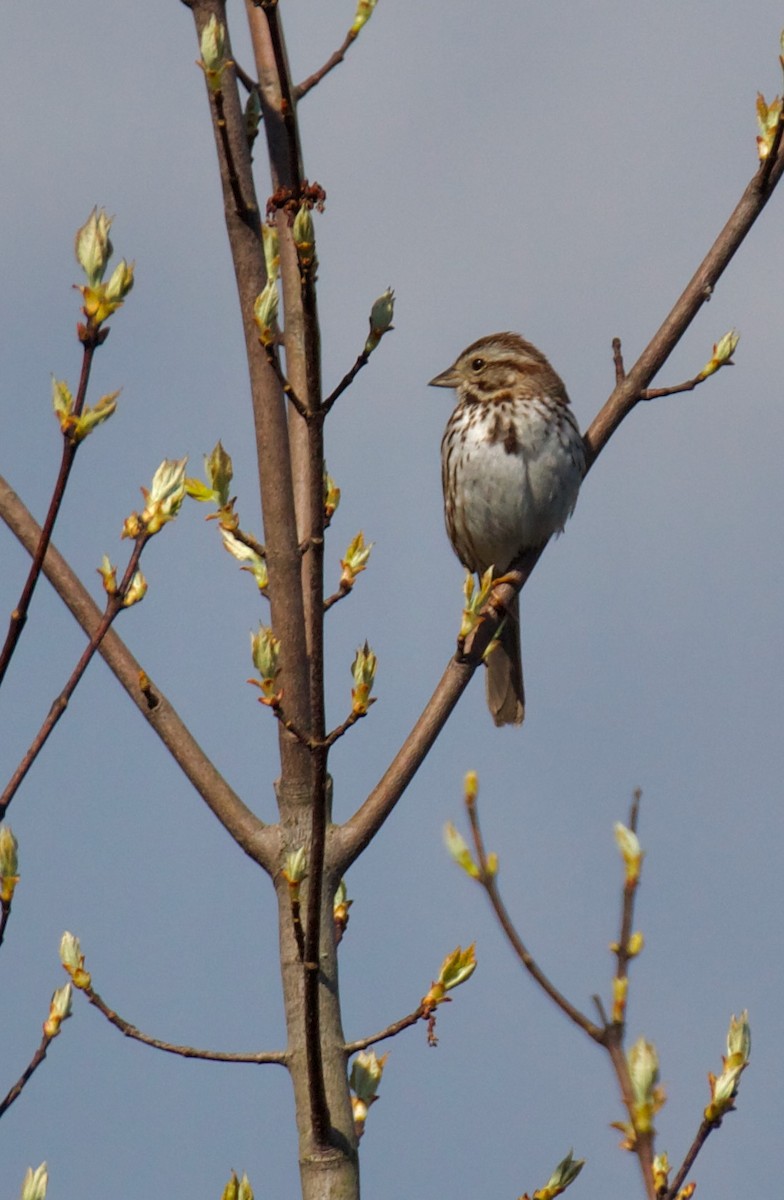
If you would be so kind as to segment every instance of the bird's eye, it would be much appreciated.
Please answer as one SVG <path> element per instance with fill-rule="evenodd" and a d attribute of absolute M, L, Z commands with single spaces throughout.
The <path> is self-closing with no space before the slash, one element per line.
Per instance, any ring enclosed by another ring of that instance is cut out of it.
<path fill-rule="evenodd" d="M 484 368 L 485 364 L 485 359 L 481 357 L 475 357 L 471 362 L 471 367 L 472 371 L 478 373 Z"/>

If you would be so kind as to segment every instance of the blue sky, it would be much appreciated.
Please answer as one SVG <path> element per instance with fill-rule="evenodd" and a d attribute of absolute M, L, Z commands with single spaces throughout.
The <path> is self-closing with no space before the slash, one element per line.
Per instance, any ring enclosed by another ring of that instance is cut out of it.
<path fill-rule="evenodd" d="M 362 1147 L 363 1188 L 378 1200 L 428 1194 L 515 1196 L 541 1185 L 569 1146 L 589 1163 L 573 1195 L 635 1195 L 636 1163 L 616 1148 L 620 1104 L 603 1058 L 539 995 L 509 955 L 480 895 L 445 856 L 442 824 L 460 817 L 463 772 L 478 770 L 486 841 L 500 853 L 504 896 L 536 958 L 577 1005 L 609 991 L 621 874 L 611 830 L 640 786 L 645 864 L 637 918 L 648 944 L 632 975 L 629 1029 L 657 1043 L 669 1100 L 658 1120 L 662 1146 L 677 1163 L 698 1125 L 732 1012 L 749 1007 L 755 1045 L 737 1111 L 712 1138 L 694 1173 L 702 1195 L 766 1192 L 775 1166 L 782 1018 L 782 700 L 781 344 L 782 196 L 775 196 L 657 384 L 694 376 L 727 328 L 742 332 L 735 364 L 693 393 L 639 406 L 599 458 L 564 537 L 550 546 L 522 598 L 528 714 L 523 730 L 495 730 L 477 678 L 393 817 L 346 881 L 355 906 L 340 954 L 346 1036 L 358 1038 L 414 1009 L 447 951 L 476 938 L 480 969 L 439 1017 L 440 1047 L 428 1050 L 422 1029 L 396 1038 Z M 611 338 L 620 335 L 629 364 L 646 344 L 725 221 L 756 165 L 754 97 L 779 92 L 781 5 L 704 2 L 643 4 L 383 0 L 348 58 L 300 107 L 306 172 L 329 196 L 317 225 L 325 381 L 338 381 L 364 343 L 369 304 L 389 284 L 397 291 L 396 327 L 329 419 L 326 457 L 344 495 L 326 553 L 336 582 L 343 549 L 359 527 L 376 544 L 370 568 L 329 620 L 328 701 L 335 722 L 346 713 L 353 651 L 367 637 L 379 656 L 376 707 L 333 752 L 336 819 L 348 817 L 374 784 L 429 696 L 455 643 L 463 576 L 442 529 L 438 447 L 452 398 L 425 386 L 471 339 L 513 328 L 540 346 L 564 379 L 583 429 L 612 390 Z M 4 12 L 6 102 L 0 115 L 4 474 L 40 517 L 60 458 L 49 377 L 78 378 L 73 234 L 96 202 L 115 214 L 114 247 L 137 264 L 137 284 L 96 363 L 94 397 L 122 386 L 119 412 L 81 451 L 55 541 L 97 597 L 100 555 L 122 561 L 119 529 L 161 459 L 189 454 L 195 470 L 220 436 L 233 457 L 242 523 L 260 530 L 247 385 L 203 83 L 189 11 L 179 4 L 28 3 Z M 159 1037 L 230 1050 L 282 1046 L 273 895 L 267 880 L 235 848 L 146 729 L 105 667 L 96 662 L 11 810 L 23 874 L 2 954 L 1 1093 L 16 1079 L 37 1044 L 51 991 L 62 981 L 56 948 L 63 928 L 80 934 L 97 990 L 130 1021 Z M 0 1126 L 3 1189 L 13 1196 L 28 1164 L 49 1160 L 51 1197 L 219 1196 L 231 1168 L 248 1172 L 259 1196 L 296 1195 L 296 1152 L 288 1078 L 278 1069 L 182 1063 L 129 1043 L 79 1002 L 47 1062 Z M 248 634 L 263 614 L 251 580 L 237 571 L 194 505 L 146 553 L 149 594 L 119 630 L 247 803 L 272 820 L 276 730 L 249 687 Z M 10 774 L 82 649 L 83 635 L 44 586 L 0 700 L 0 769 Z M 342 41 L 354 4 L 282 3 L 295 76 L 307 76 Z M 27 569 L 24 555 L 0 529 L 0 611 L 10 612 Z M 236 51 L 249 64 L 241 5 L 231 5 Z"/>

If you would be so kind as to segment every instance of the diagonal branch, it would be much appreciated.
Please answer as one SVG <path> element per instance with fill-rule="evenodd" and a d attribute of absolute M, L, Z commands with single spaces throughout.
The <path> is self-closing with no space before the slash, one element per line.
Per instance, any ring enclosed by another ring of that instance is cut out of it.
<path fill-rule="evenodd" d="M 710 299 L 716 284 L 764 208 L 784 173 L 784 149 L 779 138 L 775 155 L 763 161 L 747 186 L 729 219 L 661 326 L 630 371 L 616 387 L 599 413 L 591 424 L 584 437 L 588 471 L 619 425 L 640 399 L 642 394 L 663 365 L 704 304 Z"/>
<path fill-rule="evenodd" d="M 348 1056 L 394 1036 L 429 1016 L 432 1012 L 421 1002 L 417 1009 L 413 1012 L 382 1030 L 372 1035 L 346 1044 L 344 1048 Z"/>
<path fill-rule="evenodd" d="M 266 827 L 233 791 L 201 748 L 166 697 L 151 683 L 141 666 L 114 631 L 110 631 L 99 648 L 99 652 L 142 715 L 161 740 L 205 802 L 227 831 L 250 857 L 271 873 L 277 866 L 277 834 L 275 829 Z M 89 638 L 100 623 L 101 613 L 85 588 L 56 549 L 51 544 L 43 564 L 44 573 Z M 33 553 L 40 537 L 40 528 L 22 502 L 5 480 L 0 477 L 0 516 L 29 553 Z"/>
<path fill-rule="evenodd" d="M 584 435 L 588 471 L 619 425 L 630 413 L 711 294 L 717 282 L 762 211 L 784 173 L 784 139 L 778 140 L 773 161 L 765 160 L 750 181 L 728 221 L 661 326 L 630 371 L 624 376 L 619 348 L 616 355 L 616 387 Z M 489 604 L 482 613 L 489 619 L 476 631 L 466 661 L 451 660 L 420 718 L 381 779 L 356 813 L 341 827 L 334 830 L 332 847 L 339 869 L 343 872 L 368 844 L 394 808 L 432 746 L 478 665 L 474 651 L 485 648 L 500 622 Z M 525 585 L 541 550 L 516 562 L 506 574 L 504 583 L 494 589 L 495 602 L 506 603 Z"/>
<path fill-rule="evenodd" d="M 319 69 L 304 80 L 294 89 L 295 100 L 299 100 L 311 90 L 331 71 L 338 65 L 343 62 L 348 49 L 356 39 L 357 34 L 351 29 L 347 34 L 342 44 Z"/>
<path fill-rule="evenodd" d="M 478 882 L 485 892 L 501 928 L 518 959 L 532 978 L 563 1013 L 596 1042 L 602 1044 L 605 1039 L 605 1031 L 593 1023 L 560 992 L 541 969 L 523 942 L 500 895 L 495 875 L 489 864 L 478 814 L 476 798 L 466 795 L 466 805 L 479 869 Z"/>
<path fill-rule="evenodd" d="M 0 819 L 4 818 L 10 804 L 34 762 L 65 711 L 75 690 L 115 619 L 123 610 L 127 594 L 136 573 L 142 552 L 149 538 L 148 534 L 142 533 L 137 538 L 121 583 L 108 598 L 104 612 L 89 638 L 88 644 L 72 672 L 65 686 L 55 699 L 37 734 L 0 797 Z"/>
<path fill-rule="evenodd" d="M 49 1046 L 54 1039 L 51 1035 L 44 1033 L 42 1040 L 32 1059 L 25 1070 L 0 1103 L 0 1118 L 6 1112 L 19 1096 L 33 1074 L 45 1059 Z"/>
<path fill-rule="evenodd" d="M 28 610 L 40 575 L 43 562 L 62 503 L 70 474 L 80 442 L 64 433 L 61 463 L 49 507 L 33 557 L 29 573 L 19 600 L 11 615 L 7 637 L 0 653 L 0 686 L 3 681 L 9 663 L 18 643 L 27 620 Z M 105 340 L 109 330 L 88 332 L 86 326 L 81 371 L 77 392 L 71 412 L 77 419 L 83 411 L 94 355 L 97 348 Z"/>

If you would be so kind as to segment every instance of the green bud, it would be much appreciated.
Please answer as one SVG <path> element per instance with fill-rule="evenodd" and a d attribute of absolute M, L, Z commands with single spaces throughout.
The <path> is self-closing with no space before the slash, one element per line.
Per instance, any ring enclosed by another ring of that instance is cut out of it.
<path fill-rule="evenodd" d="M 122 607 L 128 608 L 140 602 L 144 597 L 148 589 L 148 585 L 146 579 L 141 570 L 137 570 L 134 574 L 129 584 L 122 601 Z"/>
<path fill-rule="evenodd" d="M 277 279 L 280 269 L 279 246 L 279 237 L 277 228 L 264 224 L 262 228 L 262 237 L 268 283 Z"/>
<path fill-rule="evenodd" d="M 303 881 L 307 874 L 307 855 L 304 845 L 295 850 L 287 853 L 282 870 L 283 876 L 290 885 L 298 885 Z"/>
<path fill-rule="evenodd" d="M 6 826 L 0 826 L 0 900 L 5 906 L 11 903 L 16 886 L 19 881 L 18 868 L 18 843 L 10 828 Z"/>
<path fill-rule="evenodd" d="M 125 259 L 121 259 L 115 268 L 105 288 L 104 296 L 106 302 L 115 308 L 119 306 L 133 287 L 135 263 L 128 264 Z"/>
<path fill-rule="evenodd" d="M 324 512 L 325 522 L 329 522 L 339 506 L 341 493 L 340 489 L 330 475 L 324 472 Z"/>
<path fill-rule="evenodd" d="M 279 302 L 277 286 L 274 277 L 270 277 L 267 284 L 256 300 L 254 306 L 254 319 L 259 331 L 259 338 L 263 345 L 271 345 L 275 339 L 274 325 L 277 317 Z"/>
<path fill-rule="evenodd" d="M 44 1033 L 48 1038 L 53 1038 L 59 1034 L 61 1023 L 71 1015 L 72 987 L 71 983 L 68 983 L 54 992 L 50 1004 L 49 1015 L 43 1026 Z"/>
<path fill-rule="evenodd" d="M 373 304 L 369 318 L 370 330 L 365 346 L 365 353 L 370 354 L 377 346 L 384 334 L 394 327 L 391 323 L 394 315 L 394 291 L 389 287 Z"/>
<path fill-rule="evenodd" d="M 614 826 L 614 835 L 625 865 L 625 881 L 627 886 L 635 885 L 639 880 L 643 856 L 639 840 L 636 834 L 621 823 L 617 821 Z"/>
<path fill-rule="evenodd" d="M 212 93 L 220 92 L 222 85 L 222 75 L 224 70 L 231 65 L 231 60 L 225 57 L 225 45 L 226 29 L 213 13 L 202 30 L 200 41 L 201 59 L 198 65 L 203 69 L 208 87 Z"/>
<path fill-rule="evenodd" d="M 307 205 L 302 205 L 298 211 L 293 223 L 292 233 L 301 267 L 307 269 L 312 268 L 316 261 L 315 246 L 315 234 L 314 225 L 310 209 Z"/>
<path fill-rule="evenodd" d="M 734 330 L 730 330 L 714 345 L 712 357 L 702 370 L 698 378 L 704 380 L 724 366 L 732 364 L 732 357 L 740 339 L 740 335 Z"/>
<path fill-rule="evenodd" d="M 204 457 L 205 473 L 219 508 L 228 503 L 230 486 L 233 478 L 233 468 L 232 459 L 223 447 L 219 440 L 210 455 Z"/>
<path fill-rule="evenodd" d="M 459 946 L 443 961 L 439 975 L 439 980 L 445 991 L 449 991 L 467 981 L 476 970 L 475 944 L 473 943 L 464 950 Z"/>
<path fill-rule="evenodd" d="M 376 6 L 377 0 L 358 0 L 355 17 L 349 32 L 351 36 L 356 37 L 360 31 L 370 18 Z"/>
<path fill-rule="evenodd" d="M 231 1176 L 223 1191 L 221 1200 L 238 1200 L 239 1182 L 236 1173 L 232 1171 Z"/>
<path fill-rule="evenodd" d="M 254 1200 L 254 1194 L 247 1176 L 244 1172 L 239 1184 L 238 1195 L 237 1200 Z"/>
<path fill-rule="evenodd" d="M 43 1162 L 35 1170 L 28 1168 L 24 1178 L 20 1195 L 20 1200 L 45 1200 L 48 1183 L 47 1163 Z"/>
<path fill-rule="evenodd" d="M 364 535 L 361 530 L 354 538 L 347 548 L 345 555 L 341 562 L 342 573 L 340 582 L 343 587 L 348 588 L 352 587 L 356 577 L 360 573 L 366 568 L 374 543 L 365 543 Z"/>
<path fill-rule="evenodd" d="M 76 988 L 83 989 L 90 986 L 91 982 L 90 974 L 84 970 L 84 956 L 81 951 L 79 939 L 67 931 L 62 934 L 59 950 L 60 960 L 64 968 L 68 972 Z"/>
<path fill-rule="evenodd" d="M 376 1099 L 385 1064 L 388 1056 L 384 1055 L 379 1059 L 373 1050 L 359 1052 L 352 1064 L 349 1080 L 349 1085 L 353 1093 L 361 1100 L 368 1105 Z"/>
<path fill-rule="evenodd" d="M 534 1192 L 533 1200 L 552 1200 L 564 1192 L 575 1180 L 584 1166 L 584 1160 L 575 1160 L 571 1149 L 567 1156 L 558 1164 L 545 1187 Z"/>
<path fill-rule="evenodd" d="M 352 674 L 355 686 L 352 690 L 352 710 L 358 716 L 366 714 L 369 708 L 376 700 L 370 696 L 374 681 L 377 663 L 377 659 L 366 641 L 363 647 L 358 649 L 352 665 Z"/>
<path fill-rule="evenodd" d="M 185 469 L 187 462 L 187 456 L 179 460 L 164 460 L 155 473 L 150 490 L 142 489 L 146 503 L 140 518 L 144 531 L 150 535 L 157 533 L 163 525 L 176 517 L 181 507 L 186 493 L 185 484 Z"/>
<path fill-rule="evenodd" d="M 279 672 L 279 664 L 280 642 L 269 627 L 260 625 L 257 633 L 251 635 L 252 654 L 253 662 L 263 682 L 273 683 Z"/>
<path fill-rule="evenodd" d="M 75 252 L 77 260 L 85 274 L 89 286 L 95 288 L 102 280 L 109 260 L 113 252 L 113 248 L 109 235 L 112 220 L 104 210 L 94 207 L 86 222 L 77 232 L 75 240 Z"/>
<path fill-rule="evenodd" d="M 259 590 L 264 591 L 268 585 L 269 580 L 267 566 L 265 558 L 241 541 L 229 529 L 221 528 L 221 535 L 225 549 L 236 559 L 243 564 L 241 569 L 250 572 L 256 581 Z"/>
<path fill-rule="evenodd" d="M 117 584 L 116 567 L 112 565 L 107 555 L 103 554 L 101 565 L 96 570 L 102 577 L 104 589 L 107 595 L 111 596 L 116 594 L 117 590 Z"/>
<path fill-rule="evenodd" d="M 447 822 L 444 829 L 445 842 L 448 852 L 455 862 L 473 879 L 478 879 L 480 875 L 479 869 L 474 861 L 469 848 L 464 839 L 452 822 Z"/>

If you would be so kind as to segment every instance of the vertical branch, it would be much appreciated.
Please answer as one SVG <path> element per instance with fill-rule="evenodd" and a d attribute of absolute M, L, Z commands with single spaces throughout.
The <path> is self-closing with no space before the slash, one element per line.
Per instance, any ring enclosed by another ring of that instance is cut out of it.
<path fill-rule="evenodd" d="M 307 421 L 291 407 L 289 417 L 290 449 L 299 539 L 305 547 L 302 562 L 302 586 L 309 670 L 310 735 L 314 746 L 311 752 L 311 815 L 303 987 L 306 1056 L 312 1137 L 317 1147 L 329 1146 L 331 1123 L 324 1076 L 320 999 L 322 984 L 322 953 L 321 936 L 328 797 L 326 727 L 324 696 L 323 597 L 324 518 L 323 501 L 324 445 L 321 405 L 320 342 L 314 271 L 301 264 L 291 229 L 292 218 L 305 199 L 302 160 L 293 90 L 284 39 L 276 4 L 261 9 L 247 3 L 259 83 L 273 184 L 280 252 L 287 378 L 311 418 Z"/>
<path fill-rule="evenodd" d="M 285 403 L 280 386 L 260 343 L 254 319 L 254 302 L 266 284 L 266 270 L 261 235 L 261 221 L 244 118 L 233 68 L 222 72 L 219 103 L 208 89 L 224 200 L 224 214 L 238 290 L 250 380 L 269 579 L 269 594 L 272 624 L 281 643 L 281 685 L 285 689 L 287 713 L 299 728 L 309 727 L 310 711 L 301 565 L 293 495 L 293 483 Z M 283 779 L 294 787 L 310 780 L 309 751 L 281 730 L 279 741 Z M 191 0 L 198 37 L 213 14 L 226 26 L 224 0 Z M 231 58 L 230 40 L 226 32 L 226 55 Z"/>

